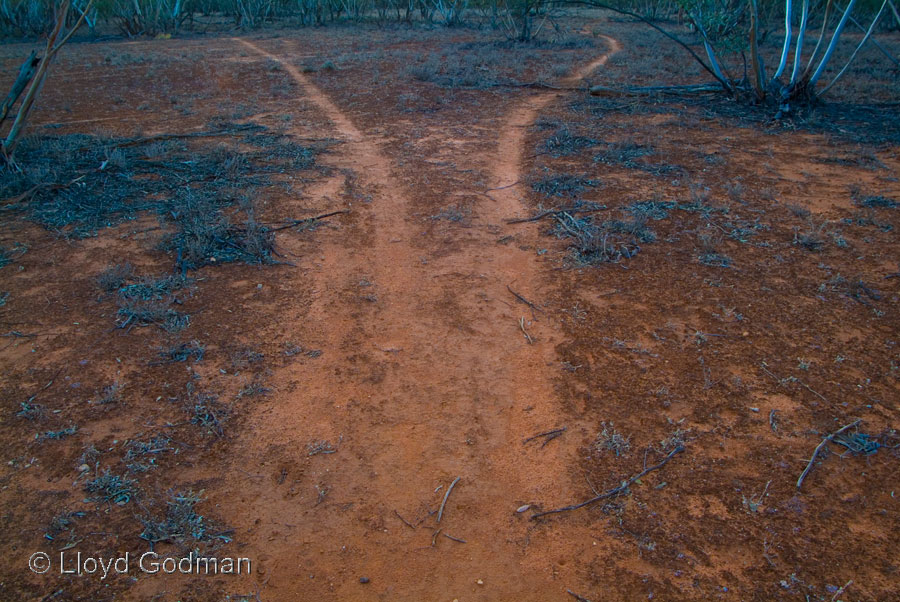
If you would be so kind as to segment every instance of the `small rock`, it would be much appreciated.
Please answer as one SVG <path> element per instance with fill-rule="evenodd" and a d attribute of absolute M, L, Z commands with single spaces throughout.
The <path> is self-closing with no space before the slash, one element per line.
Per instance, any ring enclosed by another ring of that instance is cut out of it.
<path fill-rule="evenodd" d="M 366 584 L 370 582 L 370 579 L 366 577 L 361 577 L 360 576 L 359 581 L 362 584 Z"/>
<path fill-rule="evenodd" d="M 526 504 L 519 507 L 516 511 L 518 513 L 522 513 L 528 510 L 531 506 L 530 504 Z"/>
<path fill-rule="evenodd" d="M 479 585 L 484 585 L 484 581 L 481 579 L 479 579 L 475 582 Z"/>

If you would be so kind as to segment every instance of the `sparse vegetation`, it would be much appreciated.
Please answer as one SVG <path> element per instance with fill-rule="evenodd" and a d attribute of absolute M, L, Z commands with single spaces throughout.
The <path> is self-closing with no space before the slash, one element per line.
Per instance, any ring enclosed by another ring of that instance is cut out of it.
<path fill-rule="evenodd" d="M 549 197 L 558 196 L 576 197 L 586 190 L 599 186 L 600 182 L 596 180 L 574 175 L 558 175 L 556 176 L 551 176 L 535 181 L 532 185 L 533 190 Z"/>
<path fill-rule="evenodd" d="M 817 252 L 822 250 L 825 246 L 826 239 L 825 233 L 829 224 L 826 220 L 817 226 L 813 219 L 809 218 L 805 229 L 801 230 L 799 228 L 795 228 L 793 243 L 802 247 L 811 252 Z"/>
<path fill-rule="evenodd" d="M 242 386 L 237 395 L 238 399 L 249 397 L 264 396 L 270 393 L 271 389 L 262 383 L 257 381 L 254 381 Z"/>
<path fill-rule="evenodd" d="M 33 421 L 40 419 L 44 416 L 44 410 L 42 405 L 33 403 L 29 399 L 29 401 L 20 402 L 20 408 L 16 415 L 18 417 Z"/>
<path fill-rule="evenodd" d="M 189 550 L 199 543 L 208 543 L 216 541 L 229 543 L 231 530 L 220 526 L 197 512 L 195 507 L 203 501 L 203 492 L 189 491 L 171 492 L 166 503 L 166 510 L 162 519 L 146 515 L 138 517 L 144 529 L 139 536 L 149 543 L 152 549 L 156 544 L 164 542 L 175 544 L 182 550 Z"/>
<path fill-rule="evenodd" d="M 598 435 L 595 442 L 595 447 L 597 451 L 611 451 L 618 457 L 628 452 L 631 446 L 629 439 L 616 430 L 612 424 L 607 424 L 603 422 L 603 429 Z"/>
<path fill-rule="evenodd" d="M 73 424 L 68 427 L 58 430 L 50 430 L 46 431 L 42 434 L 36 435 L 36 439 L 39 441 L 54 440 L 61 440 L 74 435 L 78 432 L 78 426 Z"/>
<path fill-rule="evenodd" d="M 121 381 L 117 381 L 103 388 L 91 401 L 96 404 L 101 405 L 108 405 L 118 403 L 122 401 L 122 392 L 125 385 Z"/>
<path fill-rule="evenodd" d="M 90 501 L 120 505 L 124 505 L 133 500 L 137 493 L 137 482 L 124 476 L 117 475 L 106 469 L 103 473 L 85 482 L 84 487 L 85 492 L 91 494 Z"/>
<path fill-rule="evenodd" d="M 101 272 L 97 277 L 97 284 L 101 291 L 108 294 L 114 293 L 120 289 L 130 280 L 134 278 L 134 267 L 128 262 L 123 264 L 117 264 Z"/>
<path fill-rule="evenodd" d="M 548 137 L 544 141 L 540 151 L 556 158 L 566 156 L 578 154 L 600 143 L 592 138 L 572 132 L 566 124 L 557 129 Z"/>
<path fill-rule="evenodd" d="M 205 392 L 195 392 L 192 387 L 189 387 L 184 405 L 191 423 L 201 428 L 204 434 L 220 437 L 224 437 L 224 425 L 230 414 L 230 409 L 219 401 L 216 395 Z"/>
<path fill-rule="evenodd" d="M 158 355 L 158 359 L 151 363 L 161 364 L 182 362 L 190 360 L 196 363 L 203 359 L 205 352 L 205 346 L 196 340 L 191 340 L 193 341 L 181 343 L 165 348 L 160 349 Z"/>
<path fill-rule="evenodd" d="M 157 435 L 145 441 L 141 440 L 136 440 L 130 441 L 127 445 L 127 450 L 123 458 L 129 471 L 135 473 L 145 472 L 157 467 L 156 459 L 156 455 L 168 452 L 177 452 L 176 448 L 172 447 L 172 442 L 170 438 L 162 435 Z"/>

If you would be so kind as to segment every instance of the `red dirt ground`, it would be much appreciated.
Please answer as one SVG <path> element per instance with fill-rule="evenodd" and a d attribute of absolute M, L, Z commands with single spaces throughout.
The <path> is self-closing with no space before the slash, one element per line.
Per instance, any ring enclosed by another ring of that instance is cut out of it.
<path fill-rule="evenodd" d="M 408 76 L 405 65 L 424 53 L 493 39 L 489 33 L 332 28 L 251 36 L 71 45 L 46 88 L 34 132 L 141 134 L 200 131 L 214 115 L 281 129 L 298 140 L 335 139 L 320 160 L 329 170 L 288 173 L 256 203 L 269 222 L 347 209 L 315 231 L 279 231 L 276 248 L 292 265 L 203 267 L 185 309 L 193 318 L 184 336 L 208 345 L 198 364 L 147 365 L 166 338 L 157 328 L 113 329 L 114 306 L 97 291 L 95 276 L 125 258 L 147 274 L 172 270 L 149 215 L 102 231 L 94 238 L 67 241 L 24 220 L 5 217 L 0 244 L 27 243 L 28 251 L 0 270 L 0 290 L 11 293 L 0 315 L 0 330 L 37 335 L 1 339 L 2 440 L 0 596 L 3 600 L 575 600 L 877 600 L 900 600 L 897 423 L 898 365 L 898 209 L 859 210 L 851 193 L 900 199 L 898 144 L 835 127 L 794 131 L 753 122 L 693 99 L 589 99 L 581 83 L 640 83 L 645 30 L 594 15 L 584 35 L 593 46 L 524 48 L 520 73 L 526 81 L 557 64 L 559 90 L 526 87 L 446 88 Z M 28 557 L 36 551 L 113 555 L 148 551 L 137 516 L 163 510 L 168 490 L 203 490 L 199 512 L 234 530 L 215 555 L 250 557 L 253 574 L 241 576 L 121 575 L 107 578 L 28 572 Z M 568 240 L 547 235 L 551 220 L 513 224 L 506 221 L 571 201 L 534 192 L 531 183 L 549 174 L 578 174 L 600 181 L 578 197 L 606 204 L 610 220 L 636 200 L 701 201 L 729 213 L 674 211 L 649 223 L 657 239 L 623 262 L 584 267 L 573 260 Z M 142 496 L 122 506 L 85 502 L 79 469 L 87 445 L 100 450 L 99 466 L 120 471 L 125 443 L 155 433 L 169 433 L 180 451 L 159 456 L 159 468 L 137 476 Z M 558 158 L 540 149 L 560 123 L 603 144 L 640 146 L 653 151 L 636 166 L 594 161 L 592 150 Z M 223 438 L 198 433 L 174 404 L 190 381 L 233 402 Z M 832 454 L 817 463 L 799 491 L 795 481 L 824 435 L 854 420 L 885 445 L 871 456 Z M 619 495 L 571 512 L 531 519 L 532 514 L 586 500 L 656 463 L 676 444 L 685 450 Z M 708 267 L 697 260 L 709 232 L 733 267 Z M 107 409 L 86 402 L 114 380 L 125 383 L 122 402 Z M 49 521 L 64 511 L 86 512 L 64 536 L 46 540 Z M 594 444 L 604 425 L 629 439 L 619 454 Z M 821 227 L 825 243 L 817 253 L 794 243 L 798 234 Z M 37 425 L 15 414 L 32 395 L 46 413 Z M 60 441 L 38 441 L 34 434 L 77 423 L 78 433 Z M 3 74 L 11 73 L 27 46 L 2 47 Z M 237 395 L 255 381 L 271 389 L 264 397 Z M 564 426 L 562 435 L 545 443 L 527 437 Z M 319 440 L 331 443 L 335 453 L 310 454 Z M 742 242 L 727 235 L 737 226 L 751 229 Z M 850 285 L 861 281 L 878 294 L 869 298 Z M 248 348 L 261 354 L 261 361 L 239 361 Z M 322 354 L 285 354 L 292 345 Z M 436 514 L 456 477 L 439 525 Z"/>

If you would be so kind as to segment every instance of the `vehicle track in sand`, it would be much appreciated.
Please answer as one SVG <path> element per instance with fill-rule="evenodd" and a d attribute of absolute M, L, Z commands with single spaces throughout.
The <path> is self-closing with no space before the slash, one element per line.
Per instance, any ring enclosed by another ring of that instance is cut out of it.
<path fill-rule="evenodd" d="M 557 91 L 538 92 L 515 104 L 503 121 L 495 153 L 484 157 L 495 188 L 474 211 L 474 225 L 462 252 L 423 260 L 413 191 L 404 189 L 382 139 L 360 130 L 332 100 L 286 60 L 245 39 L 235 42 L 280 66 L 296 82 L 303 97 L 331 123 L 340 145 L 325 160 L 352 179 L 359 198 L 352 201 L 353 232 L 324 240 L 317 258 L 305 258 L 306 278 L 282 286 L 313 286 L 314 302 L 294 315 L 283 315 L 272 328 L 317 340 L 325 354 L 318 360 L 275 370 L 276 401 L 250 420 L 233 462 L 255 476 L 251 488 L 242 474 L 231 470 L 225 480 L 236 501 L 231 509 L 243 554 L 256 559 L 265 600 L 347 599 L 434 600 L 440 599 L 537 600 L 561 597 L 576 578 L 574 564 L 556 566 L 563 543 L 554 543 L 553 525 L 528 544 L 533 525 L 515 508 L 535 501 L 564 502 L 575 496 L 567 479 L 577 446 L 575 437 L 537 452 L 521 443 L 529 435 L 557 426 L 562 414 L 553 391 L 556 357 L 552 319 L 515 302 L 506 287 L 515 280 L 518 292 L 533 300 L 544 270 L 532 250 L 496 245 L 496 229 L 505 218 L 523 213 L 523 156 L 527 132 L 540 111 L 560 95 Z M 573 85 L 603 65 L 620 45 L 606 37 L 610 50 L 563 81 Z M 336 444 L 337 454 L 307 458 L 306 443 L 324 438 Z M 447 503 L 440 525 L 434 514 L 453 478 L 461 477 Z M 338 195 L 338 184 L 334 180 L 306 194 L 314 198 Z M 525 316 L 535 344 L 526 343 L 518 321 Z M 521 235 L 538 241 L 535 229 Z M 412 529 L 397 516 L 421 525 Z"/>

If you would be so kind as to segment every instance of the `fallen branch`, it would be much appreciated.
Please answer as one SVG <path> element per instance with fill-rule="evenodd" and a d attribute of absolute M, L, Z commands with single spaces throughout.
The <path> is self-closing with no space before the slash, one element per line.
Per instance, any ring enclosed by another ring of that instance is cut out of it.
<path fill-rule="evenodd" d="M 514 224 L 532 222 L 538 221 L 548 216 L 555 216 L 564 213 L 590 213 L 604 210 L 607 208 L 605 205 L 587 204 L 582 206 L 576 206 L 557 208 L 543 211 L 531 217 L 506 220 L 506 224 Z"/>
<path fill-rule="evenodd" d="M 590 94 L 593 96 L 642 96 L 656 94 L 671 94 L 675 95 L 715 93 L 723 91 L 719 84 L 698 84 L 696 85 L 681 85 L 641 87 L 613 88 L 597 85 L 590 88 Z"/>
<path fill-rule="evenodd" d="M 456 484 L 460 481 L 461 477 L 457 476 L 453 481 L 446 492 L 439 510 L 437 519 L 437 523 L 440 523 L 443 513 L 445 506 L 452 491 Z"/>
<path fill-rule="evenodd" d="M 576 593 L 569 589 L 566 589 L 567 593 L 577 600 L 579 602 L 591 602 L 590 600 Z"/>
<path fill-rule="evenodd" d="M 858 419 L 844 426 L 824 438 L 815 449 L 806 467 L 801 474 L 797 482 L 797 488 L 800 489 L 804 480 L 811 470 L 818 455 L 824 446 L 836 436 L 848 429 L 859 424 L 862 419 Z"/>
<path fill-rule="evenodd" d="M 394 510 L 394 513 L 405 525 L 414 530 L 417 528 L 414 526 L 401 516 L 397 510 Z"/>
<path fill-rule="evenodd" d="M 547 313 L 545 311 L 533 303 L 529 301 L 521 295 L 515 291 L 508 285 L 506 287 L 510 293 L 514 295 L 518 300 L 531 308 L 533 313 L 534 310 L 540 311 L 542 313 Z"/>
<path fill-rule="evenodd" d="M 505 82 L 495 83 L 486 87 L 497 88 L 526 88 L 545 89 L 561 91 L 574 91 L 584 89 L 579 87 L 569 86 L 557 86 L 538 81 L 531 82 Z"/>
<path fill-rule="evenodd" d="M 684 447 L 679 445 L 667 454 L 658 464 L 644 468 L 641 472 L 622 482 L 619 486 L 580 503 L 535 514 L 530 517 L 533 520 L 548 515 L 561 513 L 576 510 L 592 504 L 602 500 L 617 496 L 627 491 L 632 484 L 647 474 L 663 467 L 677 454 L 684 451 Z"/>
<path fill-rule="evenodd" d="M 567 426 L 555 429 L 536 434 L 523 440 L 523 445 L 542 437 L 548 437 L 543 443 L 541 447 L 543 447 L 550 441 L 562 435 L 567 429 Z"/>
<path fill-rule="evenodd" d="M 87 176 L 80 176 L 65 184 L 53 183 L 44 183 L 38 184 L 16 196 L 0 200 L 0 206 L 12 206 L 28 200 L 36 193 L 42 190 L 61 190 L 69 187 L 85 178 Z"/>
<path fill-rule="evenodd" d="M 851 579 L 844 585 L 837 590 L 831 599 L 832 602 L 834 602 L 840 595 L 844 593 L 847 588 L 855 582 Z"/>
<path fill-rule="evenodd" d="M 525 326 L 525 318 L 521 316 L 518 322 L 521 330 L 523 333 L 526 340 L 528 344 L 534 344 L 534 338 L 526 331 Z"/>
<path fill-rule="evenodd" d="M 449 539 L 450 539 L 459 543 L 463 543 L 463 544 L 467 543 L 465 540 L 452 536 L 446 533 L 442 534 Z"/>
<path fill-rule="evenodd" d="M 351 212 L 348 210 L 338 210 L 303 219 L 295 219 L 290 222 L 271 229 L 272 232 L 284 230 L 327 218 L 333 216 L 341 214 L 347 214 Z"/>

